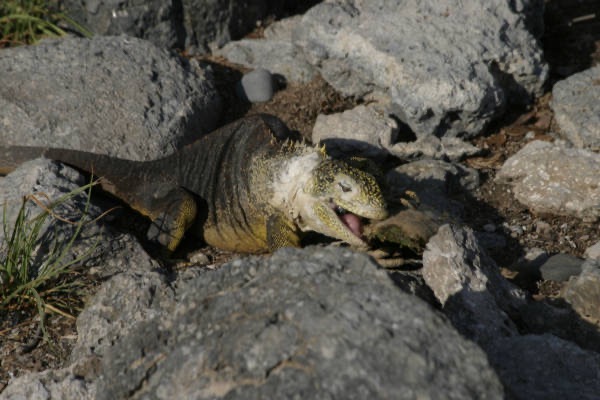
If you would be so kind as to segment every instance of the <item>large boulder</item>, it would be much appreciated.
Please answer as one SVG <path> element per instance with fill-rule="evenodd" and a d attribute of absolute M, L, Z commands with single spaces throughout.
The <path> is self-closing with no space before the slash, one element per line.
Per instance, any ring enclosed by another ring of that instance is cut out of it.
<path fill-rule="evenodd" d="M 418 138 L 431 134 L 438 136 L 475 135 L 494 117 L 500 115 L 508 102 L 527 102 L 532 95 L 540 93 L 548 72 L 538 41 L 528 29 L 538 27 L 543 14 L 543 2 L 495 0 L 483 2 L 475 0 L 463 1 L 380 0 L 376 1 L 325 1 L 309 10 L 303 17 L 295 32 L 294 42 L 303 49 L 308 61 L 317 67 L 327 81 L 344 94 L 363 97 L 369 95 L 390 100 L 392 112 L 411 127 Z"/>
<path fill-rule="evenodd" d="M 156 158 L 170 153 L 184 144 L 215 128 L 221 109 L 220 100 L 209 74 L 196 63 L 174 56 L 144 40 L 122 36 L 118 37 L 96 37 L 92 39 L 70 38 L 44 41 L 37 45 L 0 50 L 0 138 L 3 145 L 33 145 L 70 148 L 107 154 L 136 160 Z"/>
<path fill-rule="evenodd" d="M 269 258 L 255 257 L 233 261 L 216 271 L 202 271 L 193 276 L 162 284 L 147 271 L 138 276 L 115 277 L 120 283 L 111 285 L 110 294 L 102 290 L 79 320 L 100 321 L 100 329 L 90 331 L 72 364 L 61 370 L 27 375 L 14 380 L 0 395 L 0 400 L 49 393 L 55 398 L 66 398 L 73 393 L 82 398 L 111 399 L 140 398 L 209 398 L 250 399 L 303 397 L 308 398 L 397 398 L 434 397 L 442 393 L 448 399 L 479 398 L 503 399 L 503 389 L 481 350 L 460 335 L 425 302 L 398 289 L 386 274 L 366 256 L 338 248 L 282 249 Z M 173 306 L 168 288 L 174 288 L 177 304 Z M 141 304 L 148 310 L 125 304 L 127 299 Z M 121 308 L 127 318 L 118 317 Z"/>

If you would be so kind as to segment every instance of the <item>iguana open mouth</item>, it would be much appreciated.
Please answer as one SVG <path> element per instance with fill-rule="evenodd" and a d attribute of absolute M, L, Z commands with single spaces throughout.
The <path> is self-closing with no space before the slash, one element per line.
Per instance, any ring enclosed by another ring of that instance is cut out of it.
<path fill-rule="evenodd" d="M 336 204 L 332 201 L 330 205 L 333 210 L 340 220 L 348 229 L 351 232 L 357 237 L 362 239 L 363 227 L 362 219 L 357 215 L 351 212 Z"/>

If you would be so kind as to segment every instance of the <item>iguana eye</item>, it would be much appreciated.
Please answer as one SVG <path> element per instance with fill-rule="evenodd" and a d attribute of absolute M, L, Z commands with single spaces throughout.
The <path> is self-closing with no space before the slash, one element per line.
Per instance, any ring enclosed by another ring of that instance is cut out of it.
<path fill-rule="evenodd" d="M 345 193 L 352 191 L 352 189 L 350 185 L 344 182 L 340 182 L 338 183 L 342 191 Z"/>

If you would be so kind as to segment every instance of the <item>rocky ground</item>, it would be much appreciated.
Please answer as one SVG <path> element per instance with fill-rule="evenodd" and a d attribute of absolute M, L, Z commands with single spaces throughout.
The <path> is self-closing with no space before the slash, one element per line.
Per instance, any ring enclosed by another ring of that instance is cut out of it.
<path fill-rule="evenodd" d="M 386 397 L 404 387 L 407 399 L 449 388 L 448 398 L 594 398 L 600 389 L 599 276 L 598 175 L 598 112 L 600 49 L 600 29 L 596 2 L 545 1 L 543 53 L 549 67 L 545 72 L 540 61 L 527 66 L 513 60 L 520 84 L 536 97 L 532 103 L 488 101 L 486 95 L 525 97 L 511 82 L 502 88 L 489 85 L 487 73 L 473 69 L 479 86 L 456 91 L 448 114 L 426 92 L 411 97 L 392 95 L 392 104 L 407 111 L 412 100 L 431 113 L 410 115 L 404 122 L 371 115 L 361 107 L 379 104 L 378 96 L 364 96 L 369 78 L 376 87 L 382 83 L 354 71 L 349 78 L 336 74 L 336 46 L 324 50 L 331 58 L 320 59 L 323 53 L 307 51 L 309 62 L 291 70 L 282 62 L 281 74 L 297 78 L 280 85 L 271 101 L 249 104 L 235 94 L 239 80 L 251 67 L 237 64 L 240 43 L 233 42 L 212 54 L 184 51 L 192 66 L 211 66 L 196 76 L 154 47 L 141 50 L 168 79 L 154 81 L 160 90 L 144 89 L 144 73 L 127 75 L 132 85 L 107 93 L 101 72 L 85 93 L 100 100 L 91 123 L 83 106 L 77 123 L 45 120 L 44 107 L 62 108 L 60 100 L 48 104 L 38 94 L 40 115 L 29 114 L 19 136 L 2 137 L 3 143 L 44 144 L 43 132 L 58 128 L 62 142 L 79 148 L 79 129 L 103 130 L 107 117 L 115 122 L 111 129 L 128 133 L 80 146 L 132 158 L 152 158 L 188 142 L 194 134 L 251 113 L 273 113 L 310 140 L 319 134 L 315 127 L 324 126 L 335 149 L 335 127 L 367 120 L 379 131 L 374 146 L 356 149 L 375 152 L 397 189 L 416 191 L 418 209 L 457 224 L 441 228 L 422 250 L 400 252 L 417 263 L 384 273 L 364 256 L 329 247 L 280 252 L 271 257 L 247 259 L 189 243 L 177 255 L 201 266 L 162 268 L 144 246 L 142 232 L 118 220 L 138 218 L 127 210 L 86 234 L 107 238 L 86 265 L 92 268 L 89 300 L 77 321 L 59 315 L 47 318 L 51 342 L 34 342 L 37 323 L 27 315 L 11 315 L 0 320 L 2 399 L 41 393 L 62 398 L 113 398 L 166 397 L 170 392 L 193 398 L 229 396 L 243 398 L 285 397 L 299 393 L 361 398 Z M 48 192 L 86 182 L 77 172 L 42 160 L 2 180 L 3 194 L 22 183 Z M 105 51 L 107 59 L 120 57 L 125 46 L 127 56 L 135 59 L 140 42 L 102 43 L 102 39 L 92 44 L 66 44 L 60 53 Z M 266 16 L 263 23 L 244 40 L 273 40 L 283 54 L 291 49 Z M 142 121 L 130 121 L 146 98 L 135 99 L 143 89 L 156 94 Z M 525 2 L 529 31 L 539 30 L 534 17 L 537 1 Z M 60 89 L 37 82 L 27 90 L 51 94 Z M 427 77 L 402 75 L 412 85 L 426 86 Z M 16 95 L 5 88 L 0 90 L 0 105 Z M 335 115 L 352 109 L 347 119 L 328 120 L 322 115 Z M 533 60 L 538 54 L 524 43 L 521 51 Z M 149 146 L 147 131 L 163 135 Z M 422 60 L 417 57 L 406 64 L 415 70 Z M 467 132 L 458 144 L 452 131 Z M 306 33 L 298 43 L 318 40 Z M 435 23 L 423 33 L 435 37 Z M 431 126 L 446 126 L 446 136 Z M 170 80 L 193 81 L 184 86 Z M 389 126 L 395 127 L 392 141 Z"/>

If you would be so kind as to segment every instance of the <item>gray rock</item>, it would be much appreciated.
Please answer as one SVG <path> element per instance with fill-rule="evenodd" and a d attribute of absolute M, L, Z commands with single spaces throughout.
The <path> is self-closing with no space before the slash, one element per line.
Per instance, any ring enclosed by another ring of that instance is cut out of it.
<path fill-rule="evenodd" d="M 477 171 L 457 163 L 450 163 L 438 160 L 418 160 L 400 166 L 388 172 L 385 177 L 386 186 L 388 187 L 392 197 L 402 196 L 406 191 L 411 191 L 416 194 L 421 205 L 449 215 L 454 218 L 460 218 L 463 213 L 464 205 L 458 201 L 452 200 L 450 196 L 474 190 L 479 186 L 479 175 Z"/>
<path fill-rule="evenodd" d="M 598 365 L 600 365 L 600 353 L 584 350 L 574 344 L 551 335 L 525 335 L 498 339 L 493 350 L 488 352 L 489 360 L 495 367 L 505 387 L 507 398 L 518 400 L 549 399 L 581 399 L 590 400 L 597 399 L 600 392 L 600 378 L 598 374 Z"/>
<path fill-rule="evenodd" d="M 556 121 L 560 127 L 561 135 L 579 148 L 585 148 L 596 152 L 600 151 L 600 65 L 585 71 L 575 74 L 564 80 L 557 82 L 553 88 L 551 105 Z"/>
<path fill-rule="evenodd" d="M 258 257 L 235 261 L 212 273 L 206 273 L 178 288 L 180 303 L 170 317 L 142 322 L 103 356 L 97 391 L 99 399 L 131 398 L 165 398 L 174 393 L 183 398 L 288 398 L 298 396 L 309 398 L 397 398 L 434 397 L 443 391 L 445 398 L 455 399 L 471 397 L 502 398 L 502 389 L 479 349 L 461 337 L 424 302 L 397 289 L 384 271 L 378 269 L 367 257 L 342 249 L 287 249 L 278 252 L 268 259 Z"/>
<path fill-rule="evenodd" d="M 151 0 L 147 1 L 133 0 L 63 0 L 61 4 L 66 14 L 97 35 L 127 35 L 145 39 L 160 47 L 175 48 L 191 53 L 205 53 L 210 49 L 222 46 L 233 39 L 238 39 L 257 27 L 266 16 L 284 15 L 305 9 L 309 4 L 298 5 L 295 1 L 258 0 L 193 0 L 173 1 Z"/>
<path fill-rule="evenodd" d="M 268 0 L 182 0 L 182 5 L 184 12 L 183 24 L 187 33 L 185 48 L 192 53 L 198 52 L 203 53 L 222 46 L 232 40 L 238 39 L 256 27 L 256 22 L 273 11 Z"/>
<path fill-rule="evenodd" d="M 569 148 L 560 142 L 551 143 L 543 141 L 532 141 L 507 160 L 497 174 L 496 179 L 500 182 L 511 183 L 516 199 L 527 207 L 537 212 L 564 215 L 571 215 L 590 220 L 596 220 L 600 215 L 600 187 L 597 180 L 600 175 L 600 155 L 586 150 Z"/>
<path fill-rule="evenodd" d="M 582 269 L 583 260 L 569 254 L 560 253 L 562 254 L 557 254 L 550 257 L 539 267 L 542 279 L 556 281 L 560 282 L 567 281 L 570 277 L 578 275 L 581 273 Z"/>
<path fill-rule="evenodd" d="M 73 373 L 71 369 L 66 368 L 57 370 L 48 370 L 41 372 L 25 374 L 10 381 L 9 385 L 0 393 L 0 400 L 46 400 L 50 399 L 73 400 L 93 400 L 97 398 L 94 386 L 90 384 Z"/>
<path fill-rule="evenodd" d="M 526 305 L 519 308 L 519 315 L 522 332 L 529 334 L 550 334 L 575 343 L 582 348 L 600 353 L 600 331 L 597 326 L 587 321 L 578 314 L 569 303 L 560 301 L 531 301 Z"/>
<path fill-rule="evenodd" d="M 78 149 L 139 160 L 159 157 L 172 152 L 178 147 L 214 129 L 222 106 L 208 74 L 195 64 L 172 56 L 148 42 L 124 37 L 96 37 L 90 40 L 74 38 L 44 41 L 37 45 L 6 49 L 0 53 L 0 121 L 0 141 L 4 144 L 37 145 Z"/>
<path fill-rule="evenodd" d="M 525 254 L 511 265 L 510 269 L 518 272 L 522 280 L 529 281 L 537 281 L 542 278 L 540 270 L 541 265 L 548 260 L 549 256 L 547 252 L 540 248 L 533 248 L 529 249 L 526 249 Z"/>
<path fill-rule="evenodd" d="M 42 207 L 48 207 L 60 198 L 77 189 L 86 183 L 85 178 L 75 170 L 47 160 L 40 159 L 25 163 L 0 181 L 0 202 L 3 208 L 3 222 L 10 237 L 5 237 L 5 229 L 0 229 L 0 242 L 8 244 L 24 197 L 29 196 L 25 208 L 26 221 L 25 228 L 33 229 L 33 219 L 45 213 Z M 85 213 L 87 197 L 84 191 L 52 208 L 52 215 L 59 217 L 47 216 L 39 230 L 36 249 L 33 255 L 32 266 L 39 268 L 56 259 L 60 253 L 51 251 L 54 242 L 67 244 L 77 232 L 77 222 L 82 220 L 87 221 L 70 249 L 62 258 L 61 264 L 65 264 L 81 256 L 86 256 L 86 265 L 95 265 L 98 255 L 103 253 L 104 242 L 95 245 L 100 237 L 106 240 L 114 237 L 111 232 L 99 223 L 89 223 L 102 214 L 103 209 L 92 204 Z"/>
<path fill-rule="evenodd" d="M 542 51 L 535 37 L 527 31 L 534 16 L 543 13 L 543 2 L 493 0 L 489 2 L 448 0 L 444 1 L 396 0 L 392 1 L 326 1 L 308 10 L 294 33 L 294 42 L 302 48 L 309 62 L 317 67 L 325 79 L 343 94 L 356 96 L 383 95 L 393 103 L 395 115 L 410 126 L 418 138 L 431 134 L 438 136 L 475 135 L 494 117 L 502 114 L 506 102 L 526 102 L 532 94 L 541 94 L 542 86 L 548 75 L 548 68 L 543 59 Z"/>
<path fill-rule="evenodd" d="M 503 278 L 494 262 L 481 248 L 471 230 L 444 224 L 430 240 L 423 255 L 423 278 L 443 306 L 443 310 L 456 328 L 468 338 L 480 344 L 484 349 L 499 338 L 518 334 L 518 329 L 509 316 L 526 302 L 524 293 Z"/>
<path fill-rule="evenodd" d="M 174 1 L 153 0 L 141 2 L 137 0 L 64 0 L 62 3 L 65 13 L 96 35 L 116 35 L 125 34 L 148 40 L 159 47 L 168 48 L 184 48 L 185 31 L 182 23 L 183 13 L 181 3 Z"/>
<path fill-rule="evenodd" d="M 583 265 L 581 274 L 570 279 L 563 291 L 563 296 L 580 315 L 590 318 L 598 323 L 600 320 L 600 263 L 588 259 Z"/>
<path fill-rule="evenodd" d="M 151 267 L 158 268 L 157 262 L 143 263 L 138 261 L 132 263 L 130 270 L 119 274 L 104 282 L 86 307 L 77 318 L 78 339 L 70 358 L 72 362 L 80 365 L 85 365 L 85 360 L 101 357 L 117 342 L 122 338 L 128 335 L 130 330 L 142 321 L 165 318 L 174 307 L 174 293 L 168 284 L 165 276 L 155 271 L 151 271 Z M 91 372 L 87 371 L 85 375 L 89 380 Z"/>
<path fill-rule="evenodd" d="M 271 100 L 275 90 L 273 77 L 269 71 L 261 68 L 259 68 L 245 74 L 242 78 L 238 87 L 238 91 L 241 98 L 250 102 L 256 103 L 257 102 L 265 102 Z"/>
<path fill-rule="evenodd" d="M 88 183 L 82 174 L 72 168 L 44 159 L 37 159 L 25 163 L 20 166 L 0 180 L 0 202 L 3 208 L 4 223 L 12 226 L 16 220 L 24 197 L 28 196 L 32 199 L 26 202 L 26 214 L 32 217 L 44 211 L 36 202 L 46 206 L 71 192 Z M 81 219 L 81 214 L 85 207 L 86 199 L 86 192 L 76 195 L 70 200 L 65 202 L 61 208 L 53 211 L 62 218 L 75 221 Z M 98 217 L 104 210 L 92 205 L 88 211 L 89 218 L 93 219 Z M 4 240 L 4 230 L 0 230 L 0 239 Z"/>
<path fill-rule="evenodd" d="M 79 258 L 83 259 L 81 263 L 100 277 L 106 277 L 131 268 L 131 259 L 156 269 L 157 265 L 146 253 L 135 238 L 128 234 L 117 233 L 105 224 L 107 217 L 104 213 L 110 207 L 93 193 L 86 213 L 87 192 L 81 192 L 53 209 L 53 214 L 61 218 L 48 217 L 42 226 L 39 235 L 39 246 L 35 255 L 34 265 L 42 265 L 48 259 L 52 243 L 56 240 L 65 244 L 76 234 L 77 222 L 82 220 L 86 221 L 69 251 L 64 258 L 65 262 Z M 43 159 L 37 159 L 25 163 L 0 180 L 0 202 L 3 206 L 4 221 L 11 232 L 24 196 L 30 196 L 41 204 L 47 205 L 88 183 L 82 174 L 71 168 L 55 162 Z M 36 202 L 29 200 L 25 206 L 29 221 L 43 211 Z M 3 228 L 0 232 L 0 242 L 6 240 Z"/>
<path fill-rule="evenodd" d="M 459 161 L 466 157 L 475 155 L 481 152 L 479 148 L 457 137 L 449 137 L 445 136 L 441 138 L 431 135 L 416 139 L 412 141 L 406 141 L 395 143 L 390 150 L 391 154 L 401 159 L 409 160 L 420 159 L 437 159 L 455 161 Z"/>
<path fill-rule="evenodd" d="M 584 254 L 584 258 L 593 260 L 600 261 L 600 241 L 596 242 L 596 243 L 585 250 Z"/>
<path fill-rule="evenodd" d="M 302 15 L 296 15 L 275 22 L 266 27 L 264 31 L 264 38 L 270 40 L 277 40 L 281 41 L 292 42 L 293 38 L 293 33 L 296 28 L 301 21 Z"/>
<path fill-rule="evenodd" d="M 214 52 L 223 56 L 232 62 L 252 68 L 263 68 L 283 77 L 289 82 L 308 83 L 319 74 L 312 65 L 307 62 L 302 51 L 292 41 L 292 33 L 300 21 L 301 15 L 283 19 L 270 24 L 264 31 L 264 39 L 244 39 L 227 43 L 220 49 Z"/>
<path fill-rule="evenodd" d="M 389 154 L 389 149 L 396 140 L 398 131 L 397 123 L 383 113 L 383 111 L 371 106 L 360 105 L 352 109 L 339 113 L 327 115 L 318 114 L 312 133 L 312 142 L 324 144 L 329 154 L 346 153 L 370 158 L 383 157 Z"/>
<path fill-rule="evenodd" d="M 239 64 L 252 68 L 264 68 L 284 77 L 286 81 L 305 83 L 310 82 L 317 74 L 315 68 L 306 61 L 302 52 L 290 41 L 262 39 L 242 39 L 242 40 L 231 42 L 226 45 L 215 53 L 221 55 L 230 61 Z"/>

